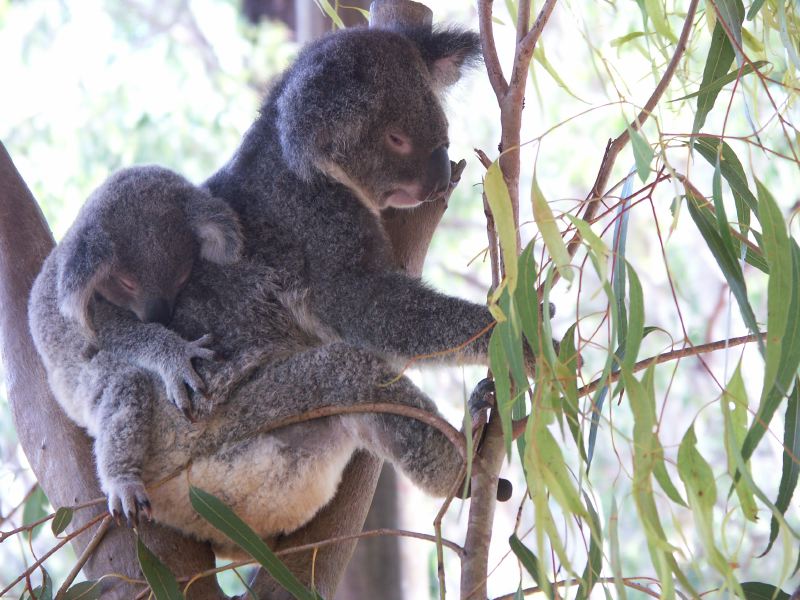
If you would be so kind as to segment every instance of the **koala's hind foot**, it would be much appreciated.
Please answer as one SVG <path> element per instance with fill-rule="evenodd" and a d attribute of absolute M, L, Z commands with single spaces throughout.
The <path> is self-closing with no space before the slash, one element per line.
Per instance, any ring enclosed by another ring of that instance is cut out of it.
<path fill-rule="evenodd" d="M 191 360 L 196 359 L 215 360 L 215 354 L 213 350 L 207 347 L 213 342 L 212 336 L 207 334 L 194 341 L 186 341 L 176 335 L 170 337 L 170 342 L 160 358 L 158 370 L 165 386 L 168 399 L 192 422 L 197 415 L 207 414 L 212 407 L 212 403 L 205 395 L 205 383 L 195 370 Z M 194 393 L 190 398 L 189 389 Z"/>
<path fill-rule="evenodd" d="M 495 407 L 496 403 L 495 392 L 495 385 L 493 380 L 489 378 L 483 378 L 474 388 L 468 400 L 468 407 L 470 411 L 472 421 L 476 431 L 485 424 L 485 412 Z M 496 497 L 498 501 L 504 502 L 510 499 L 513 491 L 513 487 L 510 481 L 501 478 L 498 480 L 497 493 Z M 463 497 L 467 498 L 472 494 L 468 485 L 467 490 Z M 480 440 L 478 446 L 478 453 L 480 449 Z"/>
<path fill-rule="evenodd" d="M 132 527 L 138 524 L 140 515 L 146 517 L 148 521 L 152 520 L 152 513 L 151 504 L 143 482 L 137 478 L 118 478 L 105 483 L 108 500 L 108 508 L 109 512 L 119 525 L 123 516 L 127 520 L 128 527 Z"/>

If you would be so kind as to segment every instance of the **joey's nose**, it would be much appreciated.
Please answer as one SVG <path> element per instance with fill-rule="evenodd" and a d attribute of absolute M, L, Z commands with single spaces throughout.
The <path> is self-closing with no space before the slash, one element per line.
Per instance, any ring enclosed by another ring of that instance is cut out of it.
<path fill-rule="evenodd" d="M 446 191 L 450 185 L 451 171 L 451 165 L 446 146 L 443 146 L 436 149 L 431 155 L 429 161 L 429 171 L 431 184 L 432 196 L 437 196 Z"/>
<path fill-rule="evenodd" d="M 170 322 L 172 315 L 172 308 L 169 302 L 163 298 L 154 298 L 146 301 L 142 317 L 142 321 L 149 323 L 152 322 L 166 325 Z"/>

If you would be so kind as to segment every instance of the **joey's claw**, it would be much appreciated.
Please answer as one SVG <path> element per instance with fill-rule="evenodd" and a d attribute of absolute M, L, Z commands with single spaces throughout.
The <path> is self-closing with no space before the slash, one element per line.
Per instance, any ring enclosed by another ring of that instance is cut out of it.
<path fill-rule="evenodd" d="M 468 403 L 470 413 L 474 419 L 482 411 L 493 407 L 495 403 L 494 398 L 495 388 L 494 381 L 486 377 L 477 384 L 469 398 Z"/>

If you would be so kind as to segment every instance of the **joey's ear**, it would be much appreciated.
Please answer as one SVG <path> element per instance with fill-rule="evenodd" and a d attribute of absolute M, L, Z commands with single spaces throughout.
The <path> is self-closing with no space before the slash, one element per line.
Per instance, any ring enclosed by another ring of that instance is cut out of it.
<path fill-rule="evenodd" d="M 211 262 L 224 265 L 233 263 L 240 259 L 243 251 L 244 239 L 240 222 L 237 214 L 226 202 L 203 192 L 192 196 L 188 201 L 186 207 L 187 216 L 191 227 L 199 241 L 201 257 Z"/>
<path fill-rule="evenodd" d="M 435 29 L 420 28 L 403 31 L 403 33 L 417 45 L 423 58 L 429 69 L 436 87 L 441 90 L 450 86 L 457 82 L 465 70 L 479 62 L 481 58 L 481 49 L 479 36 L 476 32 L 454 28 Z"/>
<path fill-rule="evenodd" d="M 60 244 L 57 251 L 57 293 L 59 310 L 67 318 L 78 322 L 89 337 L 94 337 L 94 330 L 89 314 L 89 304 L 98 283 L 110 273 L 114 258 L 114 247 L 110 238 L 99 226 L 90 225 L 71 231 Z"/>

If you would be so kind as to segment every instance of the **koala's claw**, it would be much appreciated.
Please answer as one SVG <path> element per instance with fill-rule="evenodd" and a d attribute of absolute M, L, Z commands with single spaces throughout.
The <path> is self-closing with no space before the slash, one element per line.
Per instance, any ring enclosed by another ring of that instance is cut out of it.
<path fill-rule="evenodd" d="M 143 483 L 139 480 L 122 480 L 124 481 L 112 482 L 108 487 L 108 507 L 109 513 L 114 519 L 118 526 L 122 526 L 122 517 L 124 516 L 130 528 L 139 524 L 139 515 L 144 515 L 148 521 L 152 520 L 152 507 Z"/>
<path fill-rule="evenodd" d="M 216 359 L 216 353 L 207 346 L 213 342 L 213 335 L 207 334 L 196 340 L 184 343 L 183 350 L 177 353 L 177 364 L 165 375 L 164 380 L 169 399 L 186 417 L 190 422 L 194 422 L 194 407 L 188 390 L 205 398 L 206 385 L 192 364 L 192 359 L 198 358 L 212 361 Z"/>
<path fill-rule="evenodd" d="M 491 408 L 495 405 L 495 387 L 493 379 L 485 378 L 476 385 L 468 401 L 468 406 L 473 420 L 484 410 Z"/>

